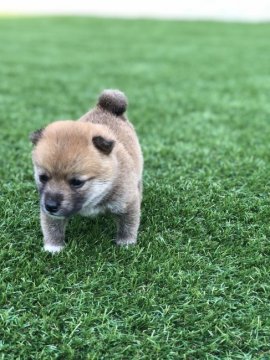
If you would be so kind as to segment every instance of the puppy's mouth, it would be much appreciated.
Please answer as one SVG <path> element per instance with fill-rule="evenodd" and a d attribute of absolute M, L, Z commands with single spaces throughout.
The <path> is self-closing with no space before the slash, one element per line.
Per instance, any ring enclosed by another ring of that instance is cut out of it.
<path fill-rule="evenodd" d="M 59 219 L 59 220 L 63 219 L 62 220 L 67 218 L 67 216 L 59 215 L 50 213 L 46 211 L 44 212 L 50 217 L 54 219 Z"/>
<path fill-rule="evenodd" d="M 41 204 L 41 209 L 45 214 L 54 219 L 65 219 L 69 218 L 79 212 L 75 210 L 71 211 L 65 211 L 64 209 L 60 209 L 56 212 L 51 212 L 46 209 L 44 205 L 45 204 Z"/>

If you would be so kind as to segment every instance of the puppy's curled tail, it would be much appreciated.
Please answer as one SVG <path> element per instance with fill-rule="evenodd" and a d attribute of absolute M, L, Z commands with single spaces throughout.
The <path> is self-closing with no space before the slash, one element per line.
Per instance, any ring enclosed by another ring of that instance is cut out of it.
<path fill-rule="evenodd" d="M 118 90 L 117 90 L 108 89 L 103 91 L 99 97 L 98 102 L 98 106 L 99 106 L 104 110 L 108 111 L 117 116 L 119 116 L 123 115 L 127 108 L 127 98 L 124 93 Z"/>

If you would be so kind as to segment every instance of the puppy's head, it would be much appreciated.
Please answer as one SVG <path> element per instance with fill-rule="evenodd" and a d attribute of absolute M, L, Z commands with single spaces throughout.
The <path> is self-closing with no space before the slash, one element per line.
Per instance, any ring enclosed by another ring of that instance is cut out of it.
<path fill-rule="evenodd" d="M 114 155 L 114 149 L 115 141 L 112 134 L 110 133 L 100 125 L 85 122 L 71 121 L 58 121 L 49 125 L 44 129 L 39 130 L 33 133 L 30 137 L 31 141 L 35 145 L 32 156 L 34 166 L 35 180 L 40 193 L 41 210 L 52 216 L 59 217 L 67 217 L 78 212 L 84 208 L 97 205 L 110 190 L 112 186 L 116 173 L 116 158 Z"/>

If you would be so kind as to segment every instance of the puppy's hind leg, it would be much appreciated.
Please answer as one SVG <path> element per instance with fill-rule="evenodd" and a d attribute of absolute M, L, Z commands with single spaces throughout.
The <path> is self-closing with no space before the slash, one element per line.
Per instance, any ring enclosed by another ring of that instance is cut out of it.
<path fill-rule="evenodd" d="M 118 215 L 118 229 L 117 233 L 116 244 L 120 246 L 125 246 L 132 245 L 136 244 L 137 240 L 137 234 L 139 226 L 140 220 L 140 200 L 136 199 L 133 203 L 128 206 L 127 210 L 124 214 Z"/>
<path fill-rule="evenodd" d="M 49 216 L 42 211 L 41 212 L 41 226 L 44 238 L 44 250 L 53 253 L 58 253 L 64 248 L 65 244 L 65 231 L 67 220 L 65 219 L 61 219 L 53 218 Z"/>

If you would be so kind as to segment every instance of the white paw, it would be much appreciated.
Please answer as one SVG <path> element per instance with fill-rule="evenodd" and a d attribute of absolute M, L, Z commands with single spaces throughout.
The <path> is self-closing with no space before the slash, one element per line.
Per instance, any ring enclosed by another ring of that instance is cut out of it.
<path fill-rule="evenodd" d="M 117 239 L 116 242 L 117 245 L 120 246 L 126 247 L 131 246 L 136 244 L 136 237 L 135 239 L 133 238 L 129 238 L 127 239 Z"/>
<path fill-rule="evenodd" d="M 55 253 L 59 253 L 64 247 L 63 245 L 59 245 L 45 244 L 44 247 L 44 251 L 45 251 L 55 254 Z"/>

